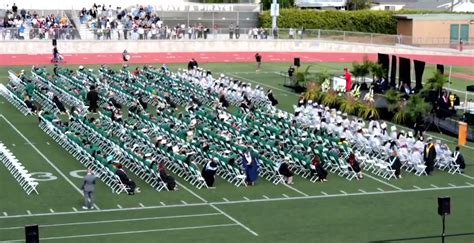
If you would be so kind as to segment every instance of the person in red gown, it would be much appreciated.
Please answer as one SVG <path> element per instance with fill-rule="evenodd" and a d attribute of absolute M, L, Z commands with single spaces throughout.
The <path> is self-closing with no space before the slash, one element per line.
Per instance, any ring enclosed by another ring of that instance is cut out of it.
<path fill-rule="evenodd" d="M 352 83 L 352 75 L 349 71 L 347 67 L 344 68 L 345 73 L 344 76 L 346 80 L 346 92 L 350 92 L 351 91 Z"/>

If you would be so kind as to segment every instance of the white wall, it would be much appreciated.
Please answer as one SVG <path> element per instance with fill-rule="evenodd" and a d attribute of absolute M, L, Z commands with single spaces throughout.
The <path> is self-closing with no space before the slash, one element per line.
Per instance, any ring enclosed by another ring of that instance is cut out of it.
<path fill-rule="evenodd" d="M 186 41 L 188 40 L 170 41 L 163 40 L 157 41 L 66 41 L 58 40 L 58 47 L 61 53 L 120 53 L 125 49 L 135 53 L 172 52 L 338 52 L 361 53 L 377 53 L 443 55 L 452 54 L 460 55 L 456 50 L 418 48 L 407 46 L 389 46 L 369 44 L 338 42 L 334 41 L 293 40 L 251 40 L 227 41 L 200 40 Z M 50 54 L 52 51 L 51 41 L 0 41 L 0 54 Z"/>

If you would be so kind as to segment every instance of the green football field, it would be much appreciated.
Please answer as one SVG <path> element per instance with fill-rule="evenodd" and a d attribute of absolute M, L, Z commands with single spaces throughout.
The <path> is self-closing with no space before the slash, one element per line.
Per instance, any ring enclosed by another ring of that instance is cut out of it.
<path fill-rule="evenodd" d="M 157 191 L 136 176 L 132 176 L 142 191 L 134 196 L 113 194 L 108 187 L 100 181 L 95 191 L 97 210 L 82 210 L 83 198 L 80 188 L 86 168 L 61 147 L 38 127 L 38 119 L 33 116 L 25 117 L 4 99 L 0 97 L 0 140 L 39 181 L 38 196 L 34 193 L 28 196 L 20 187 L 4 166 L 0 164 L 0 240 L 9 242 L 24 241 L 24 225 L 39 224 L 41 241 L 74 242 L 88 241 L 93 242 L 285 242 L 440 242 L 441 218 L 437 213 L 437 196 L 451 196 L 451 214 L 446 219 L 447 242 L 474 242 L 474 143 L 469 143 L 461 149 L 467 164 L 466 173 L 453 175 L 443 171 L 436 170 L 433 176 L 416 176 L 412 173 L 402 172 L 403 178 L 389 181 L 366 172 L 364 179 L 349 181 L 330 172 L 326 183 L 313 183 L 296 175 L 294 186 L 274 185 L 261 177 L 255 187 L 237 187 L 218 177 L 215 189 L 198 189 L 176 176 L 180 190 L 175 192 Z M 264 65 L 261 72 L 257 74 L 253 63 L 201 64 L 215 73 L 226 73 L 240 79 L 273 89 L 281 109 L 290 110 L 299 95 L 282 86 L 284 78 L 277 73 L 288 68 L 287 63 L 273 63 Z M 316 63 L 311 71 L 327 70 L 333 73 L 342 73 L 342 68 L 348 63 Z M 17 71 L 24 69 L 29 72 L 30 67 L 0 67 L 0 82 L 7 83 L 7 70 Z M 458 139 L 441 134 L 430 133 L 436 139 L 440 139 L 453 149 Z M 462 90 L 467 84 L 474 84 L 473 80 L 453 78 L 452 88 Z M 474 67 L 453 67 L 453 72 L 473 75 Z M 171 69 L 184 68 L 185 64 L 170 64 Z M 434 67 L 428 66 L 424 78 L 429 77 Z M 89 67 L 97 69 L 97 65 Z"/>

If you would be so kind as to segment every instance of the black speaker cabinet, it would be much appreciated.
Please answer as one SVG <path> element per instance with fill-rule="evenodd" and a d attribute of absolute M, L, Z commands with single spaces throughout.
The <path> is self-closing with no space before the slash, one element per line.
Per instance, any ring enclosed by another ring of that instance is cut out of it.
<path fill-rule="evenodd" d="M 39 230 L 38 225 L 26 225 L 25 228 L 25 242 L 28 243 L 39 243 Z"/>
<path fill-rule="evenodd" d="M 53 46 L 57 46 L 57 40 L 56 39 L 52 39 L 52 44 Z"/>
<path fill-rule="evenodd" d="M 450 213 L 450 197 L 438 197 L 438 214 L 442 216 L 443 215 L 449 215 Z"/>
<path fill-rule="evenodd" d="M 299 57 L 295 57 L 294 60 L 294 65 L 298 67 L 300 67 L 301 62 L 300 64 L 300 58 Z"/>

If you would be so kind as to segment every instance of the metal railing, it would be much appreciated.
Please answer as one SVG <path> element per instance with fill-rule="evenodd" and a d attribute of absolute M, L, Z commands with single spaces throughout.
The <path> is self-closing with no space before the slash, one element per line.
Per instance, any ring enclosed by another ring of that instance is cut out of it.
<path fill-rule="evenodd" d="M 35 40 L 54 39 L 77 40 L 197 40 L 201 39 L 218 40 L 236 39 L 245 40 L 252 39 L 261 40 L 278 39 L 289 40 L 293 39 L 330 40 L 357 43 L 388 45 L 405 45 L 422 47 L 443 48 L 459 48 L 459 40 L 451 40 L 448 38 L 426 38 L 397 35 L 343 31 L 335 30 L 309 29 L 304 30 L 300 29 L 279 29 L 273 32 L 271 29 L 257 28 L 252 29 L 248 28 L 233 29 L 227 28 L 198 28 L 192 29 L 186 28 L 171 28 L 164 27 L 160 28 L 155 28 L 113 29 L 81 28 L 77 29 L 71 28 L 42 29 L 32 28 L 25 28 L 21 30 L 18 28 L 0 28 L 0 41 L 9 40 Z M 474 49 L 474 39 L 463 40 L 463 48 L 468 49 Z"/>

